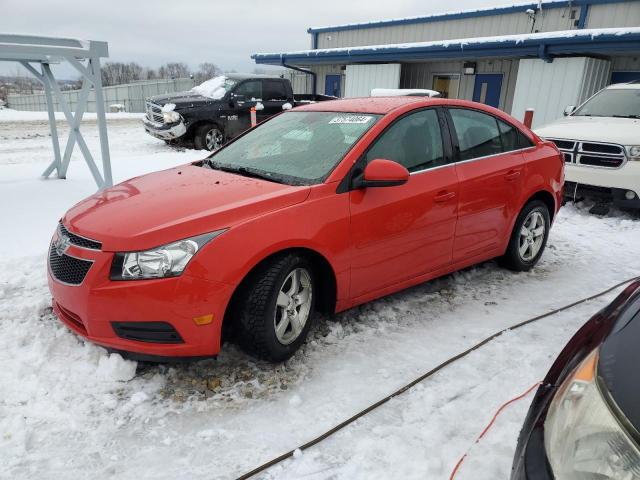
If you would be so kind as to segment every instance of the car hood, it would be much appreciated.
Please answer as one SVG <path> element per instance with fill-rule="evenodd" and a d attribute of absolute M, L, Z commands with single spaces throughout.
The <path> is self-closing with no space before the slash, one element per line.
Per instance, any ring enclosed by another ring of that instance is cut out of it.
<path fill-rule="evenodd" d="M 218 102 L 220 100 L 215 100 L 190 91 L 186 91 L 184 92 L 178 92 L 170 94 L 153 96 L 149 100 L 158 105 L 163 106 L 168 103 L 172 103 L 176 105 L 176 110 L 193 107 L 198 105 Z"/>
<path fill-rule="evenodd" d="M 607 337 L 601 346 L 598 367 L 598 374 L 620 410 L 637 431 L 640 432 L 640 373 L 637 367 L 640 363 L 640 350 L 638 346 L 640 342 L 640 280 L 636 284 L 636 290 L 629 301 L 629 306 L 620 313 Z"/>
<path fill-rule="evenodd" d="M 69 230 L 82 236 L 100 241 L 105 251 L 132 251 L 148 249 L 180 239 L 229 227 L 257 216 L 302 202 L 307 198 L 310 190 L 309 186 L 291 186 L 200 167 L 195 165 L 187 165 L 134 178 L 97 193 L 78 203 L 65 214 L 63 221 Z"/>
<path fill-rule="evenodd" d="M 639 143 L 640 120 L 624 118 L 607 117 L 568 116 L 538 128 L 534 129 L 535 133 L 544 138 L 553 138 L 603 142 L 608 143 L 614 143 L 624 145 L 634 145 Z"/>

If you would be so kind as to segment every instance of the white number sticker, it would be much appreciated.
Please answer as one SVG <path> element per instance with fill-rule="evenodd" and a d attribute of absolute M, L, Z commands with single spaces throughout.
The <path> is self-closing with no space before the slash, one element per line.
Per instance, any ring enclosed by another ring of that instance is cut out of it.
<path fill-rule="evenodd" d="M 329 124 L 363 124 L 367 123 L 371 120 L 372 116 L 356 115 L 346 115 L 340 116 L 335 117 L 329 121 Z"/>

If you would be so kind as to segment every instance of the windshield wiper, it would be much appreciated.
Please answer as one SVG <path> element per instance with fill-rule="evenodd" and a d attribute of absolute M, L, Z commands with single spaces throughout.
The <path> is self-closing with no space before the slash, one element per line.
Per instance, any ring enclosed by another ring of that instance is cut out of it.
<path fill-rule="evenodd" d="M 628 115 L 612 115 L 612 117 L 619 118 L 625 118 L 640 119 L 640 114 L 630 114 Z"/>
<path fill-rule="evenodd" d="M 258 170 L 252 169 L 245 167 L 238 167 L 236 168 L 213 163 L 214 162 L 209 162 L 211 167 L 219 170 L 227 172 L 241 175 L 246 177 L 255 178 L 261 179 L 277 183 L 283 183 L 282 181 L 273 177 L 267 173 L 264 173 Z"/>

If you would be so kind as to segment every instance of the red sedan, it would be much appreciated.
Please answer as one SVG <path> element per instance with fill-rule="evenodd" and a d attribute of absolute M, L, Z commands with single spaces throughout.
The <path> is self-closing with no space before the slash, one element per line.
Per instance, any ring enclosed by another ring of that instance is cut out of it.
<path fill-rule="evenodd" d="M 304 341 L 316 311 L 334 313 L 494 257 L 507 267 L 519 271 L 531 269 L 542 255 L 553 220 L 560 206 L 564 174 L 559 150 L 504 113 L 484 105 L 458 100 L 399 97 L 338 100 L 301 107 L 274 117 L 248 131 L 203 161 L 134 178 L 87 198 L 67 211 L 54 235 L 49 254 L 49 282 L 55 314 L 72 330 L 98 344 L 147 358 L 216 356 L 224 338 L 232 338 L 253 355 L 277 362 L 289 358 Z"/>

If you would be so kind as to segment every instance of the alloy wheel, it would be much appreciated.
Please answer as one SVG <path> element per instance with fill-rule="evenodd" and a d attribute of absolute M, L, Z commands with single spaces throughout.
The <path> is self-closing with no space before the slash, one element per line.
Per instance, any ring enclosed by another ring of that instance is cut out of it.
<path fill-rule="evenodd" d="M 286 277 L 278 293 L 274 315 L 274 327 L 277 340 L 284 345 L 288 345 L 292 343 L 299 337 L 305 326 L 309 317 L 312 303 L 313 288 L 310 273 L 304 268 L 295 268 Z"/>
<path fill-rule="evenodd" d="M 206 148 L 210 151 L 216 150 L 222 146 L 223 140 L 223 136 L 221 131 L 217 128 L 213 128 L 206 132 L 205 138 L 205 142 Z"/>
<path fill-rule="evenodd" d="M 518 247 L 519 254 L 522 260 L 529 262 L 535 258 L 539 252 L 543 244 L 546 230 L 544 217 L 539 211 L 534 210 L 526 217 L 521 228 Z"/>

